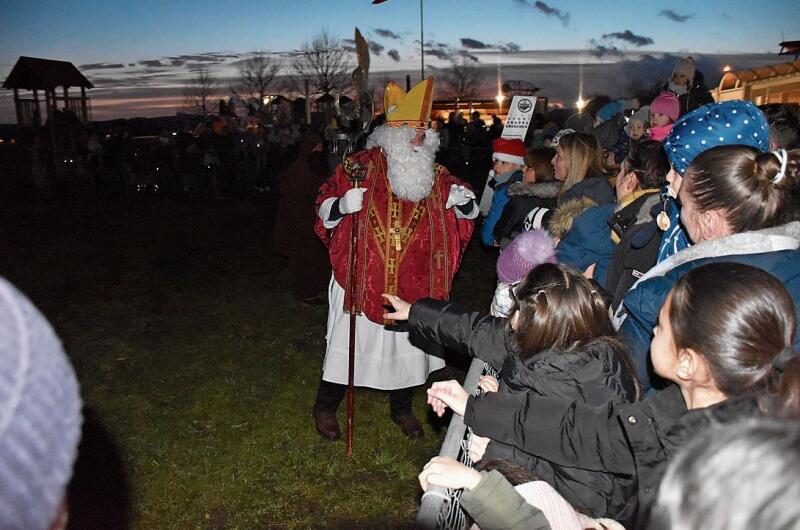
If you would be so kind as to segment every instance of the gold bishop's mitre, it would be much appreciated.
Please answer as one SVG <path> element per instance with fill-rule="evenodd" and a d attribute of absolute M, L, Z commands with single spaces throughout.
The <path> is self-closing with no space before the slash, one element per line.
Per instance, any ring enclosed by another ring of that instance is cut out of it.
<path fill-rule="evenodd" d="M 434 79 L 430 77 L 420 82 L 407 93 L 397 84 L 391 81 L 386 86 L 384 97 L 384 106 L 387 124 L 392 127 L 402 127 L 427 128 L 432 108 Z"/>

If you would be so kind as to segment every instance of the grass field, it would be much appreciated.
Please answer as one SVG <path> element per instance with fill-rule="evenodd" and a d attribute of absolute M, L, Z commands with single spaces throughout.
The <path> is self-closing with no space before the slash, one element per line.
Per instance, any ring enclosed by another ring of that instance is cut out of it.
<path fill-rule="evenodd" d="M 273 253 L 271 235 L 276 198 L 177 200 L 161 197 L 133 200 L 89 198 L 6 204 L 0 213 L 0 272 L 30 297 L 54 325 L 77 372 L 88 411 L 114 443 L 127 486 L 116 488 L 108 476 L 112 468 L 86 440 L 81 459 L 88 461 L 72 489 L 97 520 L 114 503 L 131 508 L 126 512 L 134 528 L 229 528 L 233 529 L 302 528 L 410 528 L 421 496 L 416 476 L 420 468 L 438 449 L 447 426 L 426 412 L 422 388 L 415 393 L 415 411 L 425 422 L 426 438 L 410 442 L 389 419 L 387 394 L 359 388 L 356 395 L 355 457 L 345 457 L 344 443 L 323 441 L 314 429 L 310 412 L 324 352 L 325 307 L 303 307 L 290 297 L 286 261 Z M 453 299 L 478 307 L 488 307 L 494 283 L 493 260 L 473 241 L 454 286 Z M 456 367 L 433 374 L 439 378 L 462 375 Z M 113 515 L 100 525 L 113 526 Z"/>

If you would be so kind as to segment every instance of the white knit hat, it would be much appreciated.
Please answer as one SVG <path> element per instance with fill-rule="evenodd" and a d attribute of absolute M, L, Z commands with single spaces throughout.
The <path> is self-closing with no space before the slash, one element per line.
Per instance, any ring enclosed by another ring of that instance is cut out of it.
<path fill-rule="evenodd" d="M 75 374 L 51 326 L 29 300 L 4 279 L 0 278 L 0 528 L 7 530 L 46 530 L 54 520 L 71 476 L 80 437 L 82 420 L 81 411 L 82 404 Z"/>

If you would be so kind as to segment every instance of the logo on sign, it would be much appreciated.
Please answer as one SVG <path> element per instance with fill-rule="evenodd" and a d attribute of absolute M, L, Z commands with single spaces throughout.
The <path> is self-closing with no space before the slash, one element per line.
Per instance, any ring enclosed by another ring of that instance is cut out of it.
<path fill-rule="evenodd" d="M 529 112 L 532 108 L 531 100 L 524 98 L 518 102 L 517 107 L 519 111 L 525 113 Z"/>

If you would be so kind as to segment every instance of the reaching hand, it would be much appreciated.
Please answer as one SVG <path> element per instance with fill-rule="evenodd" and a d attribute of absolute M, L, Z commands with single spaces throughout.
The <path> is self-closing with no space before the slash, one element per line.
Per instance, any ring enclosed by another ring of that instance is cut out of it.
<path fill-rule="evenodd" d="M 403 321 L 408 321 L 411 304 L 392 294 L 385 293 L 381 295 L 391 304 L 395 311 L 393 312 L 387 312 L 382 316 L 387 319 Z"/>
<path fill-rule="evenodd" d="M 339 209 L 342 214 L 350 214 L 355 213 L 361 210 L 363 205 L 363 196 L 367 189 L 368 188 L 352 188 L 345 193 L 340 200 L 339 205 Z"/>
<path fill-rule="evenodd" d="M 470 445 L 468 453 L 470 458 L 473 462 L 479 462 L 482 458 L 491 439 L 486 437 L 477 436 L 473 434 L 471 438 Z"/>
<path fill-rule="evenodd" d="M 463 416 L 465 411 L 466 405 L 469 395 L 459 383 L 455 380 L 448 380 L 450 381 L 436 382 L 427 390 L 428 397 L 427 402 L 439 417 L 442 417 L 448 407 L 452 409 L 454 413 Z"/>
<path fill-rule="evenodd" d="M 476 198 L 476 195 L 469 189 L 462 185 L 452 184 L 446 204 L 446 210 L 454 206 L 461 206 Z"/>
<path fill-rule="evenodd" d="M 499 388 L 499 383 L 497 379 L 488 375 L 484 375 L 479 378 L 478 387 L 480 388 L 485 392 L 497 392 Z"/>
<path fill-rule="evenodd" d="M 471 490 L 479 484 L 482 478 L 480 472 L 465 465 L 448 456 L 438 456 L 431 459 L 424 467 L 418 478 L 423 491 L 427 491 L 430 486 L 437 486 L 454 489 L 464 489 Z"/>

